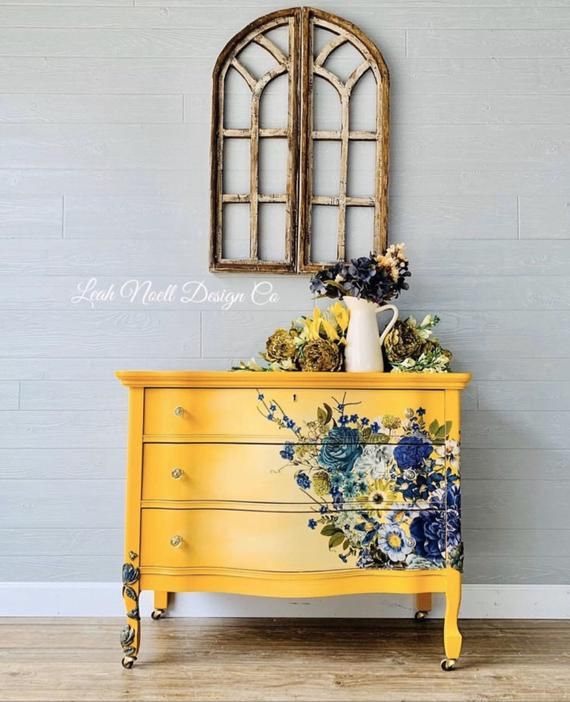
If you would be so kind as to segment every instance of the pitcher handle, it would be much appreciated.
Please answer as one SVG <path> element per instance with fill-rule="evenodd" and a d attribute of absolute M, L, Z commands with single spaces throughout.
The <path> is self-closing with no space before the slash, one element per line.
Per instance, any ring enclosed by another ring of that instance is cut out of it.
<path fill-rule="evenodd" d="M 389 309 L 393 311 L 393 317 L 387 325 L 382 333 L 379 338 L 380 345 L 382 345 L 384 340 L 387 335 L 391 330 L 397 321 L 399 316 L 399 312 L 398 308 L 394 305 L 390 304 L 386 304 L 377 310 L 377 314 Z"/>

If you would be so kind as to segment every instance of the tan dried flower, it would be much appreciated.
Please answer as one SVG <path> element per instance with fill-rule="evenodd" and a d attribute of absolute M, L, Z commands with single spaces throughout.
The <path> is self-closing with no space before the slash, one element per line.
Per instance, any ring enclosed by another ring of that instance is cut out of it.
<path fill-rule="evenodd" d="M 266 359 L 272 361 L 283 361 L 291 359 L 295 356 L 297 348 L 292 334 L 288 331 L 284 329 L 278 329 L 267 339 L 266 346 Z"/>
<path fill-rule="evenodd" d="M 407 358 L 415 358 L 421 354 L 425 342 L 421 338 L 413 328 L 405 322 L 398 321 L 385 338 L 384 345 L 387 357 L 390 363 L 396 363 L 401 362 Z"/>
<path fill-rule="evenodd" d="M 301 371 L 320 371 L 327 372 L 339 370 L 341 363 L 341 356 L 338 345 L 326 339 L 319 338 L 307 342 L 303 347 L 300 359 Z"/>
<path fill-rule="evenodd" d="M 452 352 L 447 349 L 445 349 L 437 342 L 431 340 L 427 340 L 422 348 L 422 352 L 435 354 L 446 357 L 448 359 L 448 363 L 450 363 L 453 357 Z"/>

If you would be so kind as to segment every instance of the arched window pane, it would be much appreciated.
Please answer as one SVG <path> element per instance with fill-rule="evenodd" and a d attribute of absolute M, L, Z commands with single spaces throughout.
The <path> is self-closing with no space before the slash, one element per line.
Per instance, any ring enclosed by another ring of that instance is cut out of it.
<path fill-rule="evenodd" d="M 388 71 L 378 48 L 359 30 L 346 21 L 327 12 L 309 8 L 293 8 L 274 12 L 251 23 L 228 43 L 220 55 L 214 70 L 212 142 L 212 227 L 211 266 L 213 270 L 239 270 L 308 272 L 361 248 L 355 236 L 355 222 L 364 220 L 371 225 L 371 249 L 382 250 L 386 247 L 388 136 Z M 239 227 L 223 213 L 229 204 L 238 206 L 241 217 Z M 224 245 L 226 224 L 234 229 L 229 246 Z M 243 212 L 248 212 L 248 233 L 244 233 Z M 245 236 L 249 237 L 246 254 L 242 245 Z"/>

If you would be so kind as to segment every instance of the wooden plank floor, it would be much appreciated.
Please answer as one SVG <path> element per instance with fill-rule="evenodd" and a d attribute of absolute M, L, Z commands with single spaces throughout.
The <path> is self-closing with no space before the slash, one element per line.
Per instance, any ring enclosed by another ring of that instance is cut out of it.
<path fill-rule="evenodd" d="M 123 621 L 115 619 L 6 619 L 0 620 L 0 698 L 3 702 L 116 701 L 209 700 L 238 702 L 302 700 L 319 701 L 465 701 L 486 700 L 496 702 L 511 700 L 559 702 L 570 699 L 570 622 L 492 621 L 463 621 L 464 649 L 460 667 L 448 674 L 438 668 L 442 653 L 442 621 L 415 622 L 404 620 L 213 620 L 167 619 L 157 622 L 144 619 L 141 656 L 131 671 L 121 669 L 118 636 Z"/>

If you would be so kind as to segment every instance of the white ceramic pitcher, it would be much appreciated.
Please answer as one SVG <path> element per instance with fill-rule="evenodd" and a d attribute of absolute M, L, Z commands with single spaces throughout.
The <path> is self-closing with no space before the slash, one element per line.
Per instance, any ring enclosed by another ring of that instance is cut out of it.
<path fill-rule="evenodd" d="M 346 295 L 343 300 L 350 312 L 350 318 L 347 333 L 347 339 L 345 349 L 345 370 L 349 372 L 382 372 L 384 368 L 382 350 L 382 344 L 386 336 L 396 322 L 399 314 L 398 309 L 394 305 L 388 304 L 382 306 L 370 301 Z M 380 336 L 377 319 L 377 314 L 389 309 L 393 311 L 393 316 Z"/>

